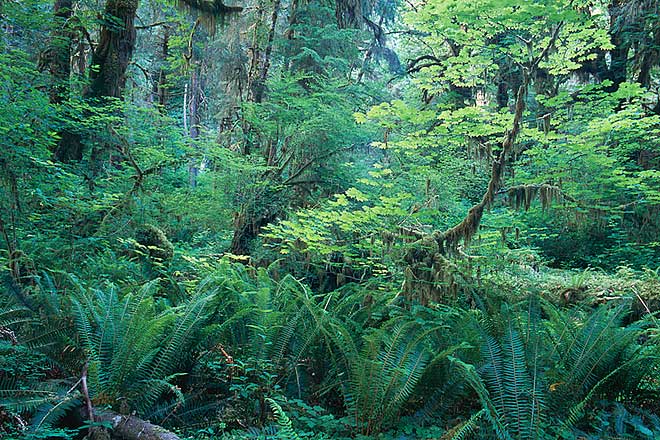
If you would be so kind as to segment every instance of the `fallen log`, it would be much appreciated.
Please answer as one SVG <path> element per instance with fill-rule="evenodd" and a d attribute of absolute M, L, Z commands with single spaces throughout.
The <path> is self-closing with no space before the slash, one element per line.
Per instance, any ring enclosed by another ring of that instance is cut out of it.
<path fill-rule="evenodd" d="M 94 422 L 105 424 L 111 426 L 111 438 L 115 439 L 130 440 L 181 440 L 177 435 L 159 426 L 134 416 L 122 415 L 113 411 L 107 410 L 94 409 Z"/>

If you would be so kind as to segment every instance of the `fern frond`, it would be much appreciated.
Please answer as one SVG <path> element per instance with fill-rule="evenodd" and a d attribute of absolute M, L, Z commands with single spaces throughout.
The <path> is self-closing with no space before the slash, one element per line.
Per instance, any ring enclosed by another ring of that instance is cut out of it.
<path fill-rule="evenodd" d="M 485 385 L 474 366 L 466 363 L 450 355 L 449 359 L 452 364 L 457 366 L 459 371 L 474 390 L 479 398 L 485 411 L 484 415 L 490 422 L 492 427 L 499 439 L 506 440 L 513 440 L 511 435 L 504 424 L 502 423 L 503 415 L 499 414 L 497 409 L 493 402 Z"/>
<path fill-rule="evenodd" d="M 278 438 L 289 440 L 300 440 L 300 438 L 293 428 L 291 421 L 279 404 L 271 398 L 265 398 L 274 414 L 279 427 L 278 434 Z"/>
<path fill-rule="evenodd" d="M 44 404 L 38 409 L 32 422 L 33 430 L 38 432 L 40 429 L 49 428 L 55 424 L 71 410 L 80 406 L 81 402 L 80 397 L 78 393 L 71 393 L 60 397 L 59 401 L 53 404 Z"/>
<path fill-rule="evenodd" d="M 464 440 L 473 435 L 475 431 L 478 427 L 478 423 L 481 418 L 485 416 L 486 410 L 483 408 L 474 414 L 467 420 L 458 427 L 453 429 L 453 433 L 449 440 Z"/>

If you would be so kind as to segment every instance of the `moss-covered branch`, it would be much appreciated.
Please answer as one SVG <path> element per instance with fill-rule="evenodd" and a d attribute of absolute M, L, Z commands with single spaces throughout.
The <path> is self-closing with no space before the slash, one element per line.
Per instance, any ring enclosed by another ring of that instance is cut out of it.
<path fill-rule="evenodd" d="M 219 16 L 231 13 L 239 12 L 244 9 L 240 6 L 229 6 L 220 0 L 179 0 L 179 5 L 183 7 L 188 7 L 208 15 Z"/>

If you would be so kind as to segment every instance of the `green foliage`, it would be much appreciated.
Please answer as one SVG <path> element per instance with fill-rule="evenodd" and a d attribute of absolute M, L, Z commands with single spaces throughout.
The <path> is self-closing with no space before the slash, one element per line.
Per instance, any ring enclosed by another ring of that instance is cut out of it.
<path fill-rule="evenodd" d="M 283 410 L 281 406 L 273 399 L 267 398 L 266 400 L 270 406 L 274 414 L 276 419 L 279 426 L 278 434 L 278 438 L 296 440 L 300 440 L 300 438 L 293 429 L 291 421 Z"/>
<path fill-rule="evenodd" d="M 407 403 L 431 361 L 434 354 L 430 346 L 425 344 L 425 339 L 438 329 L 425 330 L 414 322 L 402 322 L 393 319 L 381 328 L 372 331 L 363 336 L 363 345 L 358 353 L 345 352 L 348 359 L 348 381 L 345 385 L 345 401 L 349 413 L 355 420 L 355 426 L 367 435 L 393 425 L 398 419 L 403 406 Z"/>
<path fill-rule="evenodd" d="M 482 412 L 499 438 L 546 438 L 554 435 L 571 436 L 581 428 L 586 411 L 598 400 L 630 404 L 643 402 L 645 392 L 656 393 L 656 387 L 647 388 L 657 366 L 657 341 L 651 339 L 640 343 L 640 338 L 647 338 L 645 325 L 633 324 L 622 327 L 621 322 L 626 309 L 625 304 L 612 308 L 602 307 L 586 314 L 576 311 L 567 313 L 549 304 L 542 305 L 542 313 L 536 300 L 529 300 L 524 308 L 516 310 L 506 308 L 502 314 L 507 317 L 502 323 L 478 324 L 484 333 L 481 366 L 476 367 L 456 358 L 451 359 L 476 392 L 483 406 Z M 562 420 L 561 427 L 553 426 L 552 420 Z M 455 433 L 461 438 L 463 429 Z M 471 419 L 466 426 L 475 424 Z M 502 330 L 502 336 L 496 336 Z"/>
<path fill-rule="evenodd" d="M 93 406 L 148 419 L 191 438 L 388 439 L 445 439 L 654 438 L 660 436 L 658 373 L 660 174 L 657 29 L 653 2 L 434 0 L 400 6 L 395 2 L 253 0 L 217 25 L 213 19 L 229 10 L 218 2 L 183 1 L 193 9 L 178 10 L 170 0 L 139 1 L 135 47 L 115 44 L 128 68 L 121 97 L 91 101 L 87 88 L 97 66 L 89 66 L 90 54 L 104 50 L 100 25 L 121 25 L 103 11 L 103 2 L 75 2 L 70 16 L 52 14 L 53 3 L 26 0 L 0 3 L 0 251 L 0 437 L 77 439 L 89 428 L 74 417 L 86 403 L 83 375 Z M 447 232 L 464 221 L 475 226 L 473 238 L 447 247 Z M 64 72 L 53 72 L 45 61 L 54 47 L 63 50 Z M 394 67 L 400 58 L 408 64 L 392 78 L 375 62 L 385 60 Z M 69 160 L 58 152 L 81 147 L 82 159 Z"/>
<path fill-rule="evenodd" d="M 13 345 L 9 342 L 4 341 L 0 341 L 0 379 L 5 380 L 11 379 L 20 383 L 27 384 L 31 382 L 45 379 L 50 368 L 46 357 L 39 353 L 34 352 L 26 347 L 19 345 Z"/>
<path fill-rule="evenodd" d="M 201 290 L 177 307 L 162 309 L 152 296 L 155 283 L 149 283 L 136 292 L 120 296 L 116 288 L 111 286 L 107 291 L 83 292 L 73 301 L 79 338 L 87 361 L 91 397 L 99 404 L 123 405 L 142 414 L 146 411 L 165 393 L 171 393 L 178 399 L 183 399 L 181 392 L 172 382 L 180 375 L 177 369 L 188 360 L 182 356 L 191 347 L 196 333 L 201 328 L 206 316 L 206 306 L 210 298 L 210 292 Z"/>

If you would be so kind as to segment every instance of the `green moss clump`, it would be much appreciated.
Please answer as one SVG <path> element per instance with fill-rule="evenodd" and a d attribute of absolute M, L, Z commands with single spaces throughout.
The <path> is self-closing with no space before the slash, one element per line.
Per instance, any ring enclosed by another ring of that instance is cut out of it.
<path fill-rule="evenodd" d="M 173 244 L 169 240 L 163 231 L 154 225 L 147 224 L 136 232 L 136 240 L 139 246 L 143 248 L 142 250 L 153 260 L 162 262 L 170 260 L 173 256 L 174 250 Z"/>

